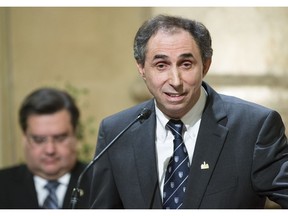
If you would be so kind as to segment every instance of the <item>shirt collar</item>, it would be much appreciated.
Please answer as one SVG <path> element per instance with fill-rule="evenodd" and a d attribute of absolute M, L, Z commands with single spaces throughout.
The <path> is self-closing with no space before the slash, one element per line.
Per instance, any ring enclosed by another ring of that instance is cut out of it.
<path fill-rule="evenodd" d="M 59 183 L 63 185 L 68 186 L 71 174 L 70 173 L 66 173 L 66 174 L 59 178 L 58 181 Z M 44 188 L 48 181 L 48 180 L 43 178 L 39 176 L 34 176 L 34 181 L 43 188 Z"/>

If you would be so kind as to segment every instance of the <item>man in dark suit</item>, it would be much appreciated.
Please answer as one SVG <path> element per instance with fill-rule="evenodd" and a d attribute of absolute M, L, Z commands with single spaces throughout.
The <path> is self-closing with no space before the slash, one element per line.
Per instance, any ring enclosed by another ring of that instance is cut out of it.
<path fill-rule="evenodd" d="M 97 156 L 130 122 L 134 121 L 144 108 L 151 110 L 150 118 L 137 121 L 110 146 L 94 165 L 90 205 L 91 208 L 127 208 L 131 209 L 162 208 L 195 208 L 214 209 L 263 208 L 267 197 L 276 202 L 284 208 L 288 208 L 288 147 L 285 128 L 280 116 L 277 112 L 259 105 L 233 97 L 219 94 L 212 89 L 203 79 L 210 67 L 212 56 L 211 40 L 209 32 L 204 25 L 198 22 L 178 17 L 159 15 L 144 23 L 137 32 L 134 42 L 134 54 L 139 72 L 154 98 L 145 102 L 104 119 L 100 125 L 96 154 Z M 177 128 L 184 128 L 181 133 Z"/>
<path fill-rule="evenodd" d="M 87 165 L 77 160 L 77 139 L 76 135 L 79 122 L 80 113 L 73 98 L 67 92 L 52 88 L 40 88 L 28 95 L 23 102 L 19 111 L 19 120 L 23 134 L 23 144 L 26 160 L 26 164 L 17 165 L 0 171 L 0 208 L 11 209 L 61 208 L 70 208 L 70 200 L 72 191 L 76 184 L 78 177 Z M 89 178 L 84 178 L 81 187 L 83 193 L 79 200 L 78 208 L 87 208 L 89 192 Z M 47 182 L 56 182 L 56 185 L 50 195 L 50 189 L 46 187 Z"/>

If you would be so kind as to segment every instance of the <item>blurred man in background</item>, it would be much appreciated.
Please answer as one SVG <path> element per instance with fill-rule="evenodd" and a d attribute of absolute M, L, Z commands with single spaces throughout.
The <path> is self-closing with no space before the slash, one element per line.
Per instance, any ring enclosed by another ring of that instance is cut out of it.
<path fill-rule="evenodd" d="M 26 161 L 27 163 L 0 170 L 0 208 L 13 209 L 60 208 L 70 208 L 70 200 L 72 191 L 76 184 L 79 175 L 87 165 L 77 160 L 77 146 L 78 144 L 76 134 L 80 116 L 80 112 L 73 98 L 67 92 L 52 88 L 40 88 L 26 97 L 21 106 L 19 112 L 19 120 L 21 128 L 23 132 L 23 144 Z M 86 208 L 89 192 L 89 187 L 88 178 L 84 178 L 81 186 L 82 196 L 79 201 L 78 208 Z"/>

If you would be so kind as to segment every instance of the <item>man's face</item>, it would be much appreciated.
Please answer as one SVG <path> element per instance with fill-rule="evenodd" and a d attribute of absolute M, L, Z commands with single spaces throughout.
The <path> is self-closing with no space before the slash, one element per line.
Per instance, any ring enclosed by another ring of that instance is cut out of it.
<path fill-rule="evenodd" d="M 157 102 L 157 105 L 160 110 L 169 117 L 172 118 L 178 119 L 184 116 L 195 104 L 199 98 L 202 80 L 209 68 L 211 61 L 209 60 L 203 63 L 199 49 L 196 43 L 190 34 L 183 30 L 171 33 L 160 30 L 156 35 L 152 36 L 148 42 L 147 47 L 146 58 L 144 66 L 138 64 L 138 69 L 146 84 L 149 90 L 154 96 Z"/>
<path fill-rule="evenodd" d="M 27 118 L 27 129 L 24 135 L 24 147 L 27 164 L 31 171 L 36 175 L 38 175 L 46 179 L 55 179 L 60 177 L 71 170 L 75 164 L 77 155 L 77 143 L 74 130 L 71 124 L 71 116 L 67 110 L 62 110 L 52 114 L 38 115 L 32 115 Z"/>

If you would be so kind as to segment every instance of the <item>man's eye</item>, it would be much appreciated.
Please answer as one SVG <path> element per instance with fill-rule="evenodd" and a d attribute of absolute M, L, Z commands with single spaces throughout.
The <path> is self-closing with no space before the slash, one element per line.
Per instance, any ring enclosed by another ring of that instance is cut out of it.
<path fill-rule="evenodd" d="M 191 62 L 183 62 L 182 67 L 187 68 L 191 68 L 192 66 Z"/>
<path fill-rule="evenodd" d="M 61 136 L 57 136 L 53 139 L 57 142 L 62 142 L 66 140 L 68 136 L 66 135 L 59 135 Z"/>
<path fill-rule="evenodd" d="M 32 137 L 32 141 L 37 144 L 41 144 L 46 142 L 46 138 L 44 137 Z"/>
<path fill-rule="evenodd" d="M 166 64 L 162 63 L 160 63 L 155 66 L 159 69 L 162 69 L 166 68 Z"/>

